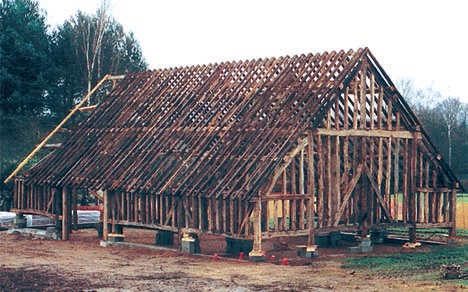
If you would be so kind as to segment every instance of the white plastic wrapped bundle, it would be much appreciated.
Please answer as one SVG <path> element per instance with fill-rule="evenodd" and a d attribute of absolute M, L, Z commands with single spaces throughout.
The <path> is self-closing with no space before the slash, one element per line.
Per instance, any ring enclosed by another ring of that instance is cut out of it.
<path fill-rule="evenodd" d="M 8 212 L 0 211 L 0 228 L 3 229 L 7 229 L 13 226 L 15 217 L 16 217 L 16 214 L 12 212 Z"/>
<path fill-rule="evenodd" d="M 27 220 L 27 227 L 46 226 L 53 225 L 55 224 L 53 219 L 45 216 L 37 215 L 25 215 L 25 216 Z"/>
<path fill-rule="evenodd" d="M 77 211 L 78 215 L 78 224 L 90 224 L 99 223 L 100 221 L 100 211 L 86 210 L 79 210 Z"/>

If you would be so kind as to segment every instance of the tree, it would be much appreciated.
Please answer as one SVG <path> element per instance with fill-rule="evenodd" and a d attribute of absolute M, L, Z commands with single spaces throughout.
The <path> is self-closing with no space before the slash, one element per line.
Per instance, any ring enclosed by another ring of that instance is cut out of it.
<path fill-rule="evenodd" d="M 72 106 L 91 89 L 92 85 L 97 83 L 105 74 L 124 74 L 129 72 L 146 70 L 147 66 L 138 43 L 132 34 L 126 34 L 121 24 L 107 14 L 103 7 L 92 16 L 79 11 L 75 16 L 65 22 L 54 31 L 53 36 L 52 56 L 55 63 L 56 75 L 54 86 L 49 90 L 48 103 L 51 113 L 59 118 L 63 117 Z"/>
<path fill-rule="evenodd" d="M 0 4 L 0 61 L 1 66 L 0 77 L 0 176 L 1 180 L 0 209 L 4 208 L 2 193 L 6 190 L 11 197 L 11 185 L 3 185 L 3 180 L 28 153 L 68 112 L 87 92 L 92 86 L 106 74 L 124 74 L 128 72 L 148 69 L 140 47 L 133 34 L 125 34 L 122 26 L 107 14 L 105 4 L 93 16 L 79 12 L 52 33 L 48 35 L 44 13 L 40 11 L 36 0 L 2 0 Z M 38 155 L 28 166 L 34 165 L 42 155 Z"/>
<path fill-rule="evenodd" d="M 49 42 L 47 32 L 44 15 L 40 11 L 36 2 L 29 0 L 5 0 L 0 5 L 1 24 L 0 47 L 1 69 L 0 82 L 1 86 L 0 95 L 1 96 L 0 105 L 2 115 L 20 114 L 21 115 L 32 115 L 37 116 L 43 114 L 43 101 L 42 97 L 47 84 Z"/>
<path fill-rule="evenodd" d="M 452 166 L 452 149 L 453 131 L 461 124 L 461 120 L 463 117 L 463 106 L 459 99 L 451 97 L 444 100 L 438 104 L 437 109 L 441 118 L 441 122 L 444 127 L 446 131 L 447 136 L 448 156 L 448 162 L 449 166 Z"/>
<path fill-rule="evenodd" d="M 402 94 L 409 103 L 418 116 L 431 139 L 459 179 L 468 179 L 468 160 L 466 154 L 468 151 L 468 122 L 467 118 L 468 114 L 468 104 L 464 104 L 457 98 L 452 97 L 444 99 L 440 93 L 431 87 L 424 89 L 417 89 L 411 80 L 398 80 L 397 86 Z"/>
<path fill-rule="evenodd" d="M 44 14 L 40 11 L 37 2 L 29 0 L 5 0 L 0 3 L 0 87 L 0 174 L 2 195 L 7 188 L 2 182 L 5 177 L 38 140 L 45 123 L 44 97 L 50 75 L 50 65 L 48 58 L 50 48 Z M 0 209 L 6 208 L 3 204 L 5 197 L 0 194 Z"/>

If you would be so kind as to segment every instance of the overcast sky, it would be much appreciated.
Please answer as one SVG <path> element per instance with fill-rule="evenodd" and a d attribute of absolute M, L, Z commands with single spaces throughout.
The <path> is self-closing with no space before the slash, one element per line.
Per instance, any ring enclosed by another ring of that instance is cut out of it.
<path fill-rule="evenodd" d="M 211 63 L 216 62 L 312 53 L 352 48 L 369 47 L 392 80 L 411 79 L 419 89 L 431 87 L 441 92 L 444 97 L 455 96 L 468 103 L 468 2 L 461 0 L 411 0 L 376 1 L 372 0 L 315 0 L 287 0 L 283 1 L 269 0 L 237 0 L 233 1 L 183 0 L 160 1 L 148 0 L 110 0 L 110 10 L 113 17 L 122 24 L 127 32 L 132 31 L 140 43 L 145 57 L 152 69 Z M 100 5 L 101 0 L 39 0 L 40 7 L 47 12 L 48 22 L 53 28 L 75 14 L 79 10 L 93 14 Z"/>

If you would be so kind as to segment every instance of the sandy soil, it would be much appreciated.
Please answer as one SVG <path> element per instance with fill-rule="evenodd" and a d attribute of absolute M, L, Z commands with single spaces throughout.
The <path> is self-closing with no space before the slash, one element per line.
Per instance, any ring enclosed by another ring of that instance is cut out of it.
<path fill-rule="evenodd" d="M 290 257 L 288 266 L 278 265 L 278 259 L 274 262 L 255 263 L 227 258 L 214 259 L 211 253 L 223 248 L 224 240 L 214 236 L 202 238 L 201 251 L 211 255 L 204 256 L 181 254 L 175 251 L 167 251 L 113 246 L 101 247 L 95 230 L 79 230 L 72 233 L 70 241 L 60 241 L 36 239 L 14 234 L 9 234 L 5 231 L 0 232 L 0 291 L 175 291 L 348 291 L 352 290 L 365 291 L 459 291 L 467 288 L 453 285 L 446 281 L 428 282 L 402 278 L 389 279 L 382 276 L 341 268 L 343 258 L 350 256 L 344 248 L 323 248 L 319 250 L 319 256 L 311 260 L 300 260 L 294 257 L 295 250 L 280 252 L 267 249 L 267 259 L 274 255 L 280 259 L 286 256 Z M 127 239 L 133 242 L 151 243 L 154 237 L 146 231 L 128 229 L 126 233 Z M 388 246 L 376 245 L 372 255 L 388 252 L 403 252 L 399 246 Z M 272 244 L 266 246 L 272 248 Z"/>

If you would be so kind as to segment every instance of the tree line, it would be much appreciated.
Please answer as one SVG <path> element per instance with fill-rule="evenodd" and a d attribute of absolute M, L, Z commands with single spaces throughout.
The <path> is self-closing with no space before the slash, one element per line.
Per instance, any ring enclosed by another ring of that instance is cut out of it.
<path fill-rule="evenodd" d="M 2 0 L 0 4 L 0 59 L 1 63 L 0 80 L 0 177 L 1 181 L 0 209 L 3 200 L 11 194 L 11 185 L 4 185 L 3 181 L 16 166 L 80 100 L 105 74 L 119 75 L 135 71 L 146 70 L 148 66 L 142 54 L 141 47 L 133 34 L 125 32 L 124 27 L 110 15 L 105 1 L 95 13 L 89 14 L 79 11 L 56 28 L 51 29 L 46 20 L 46 13 L 40 9 L 37 0 Z M 37 162 L 40 156 L 30 163 Z"/>
<path fill-rule="evenodd" d="M 415 87 L 412 80 L 398 80 L 397 87 L 421 121 L 424 128 L 427 132 L 440 153 L 467 191 L 468 189 L 468 103 L 464 103 L 457 97 L 444 97 L 439 91 L 435 90 L 431 87 L 424 89 L 419 89 Z"/>

